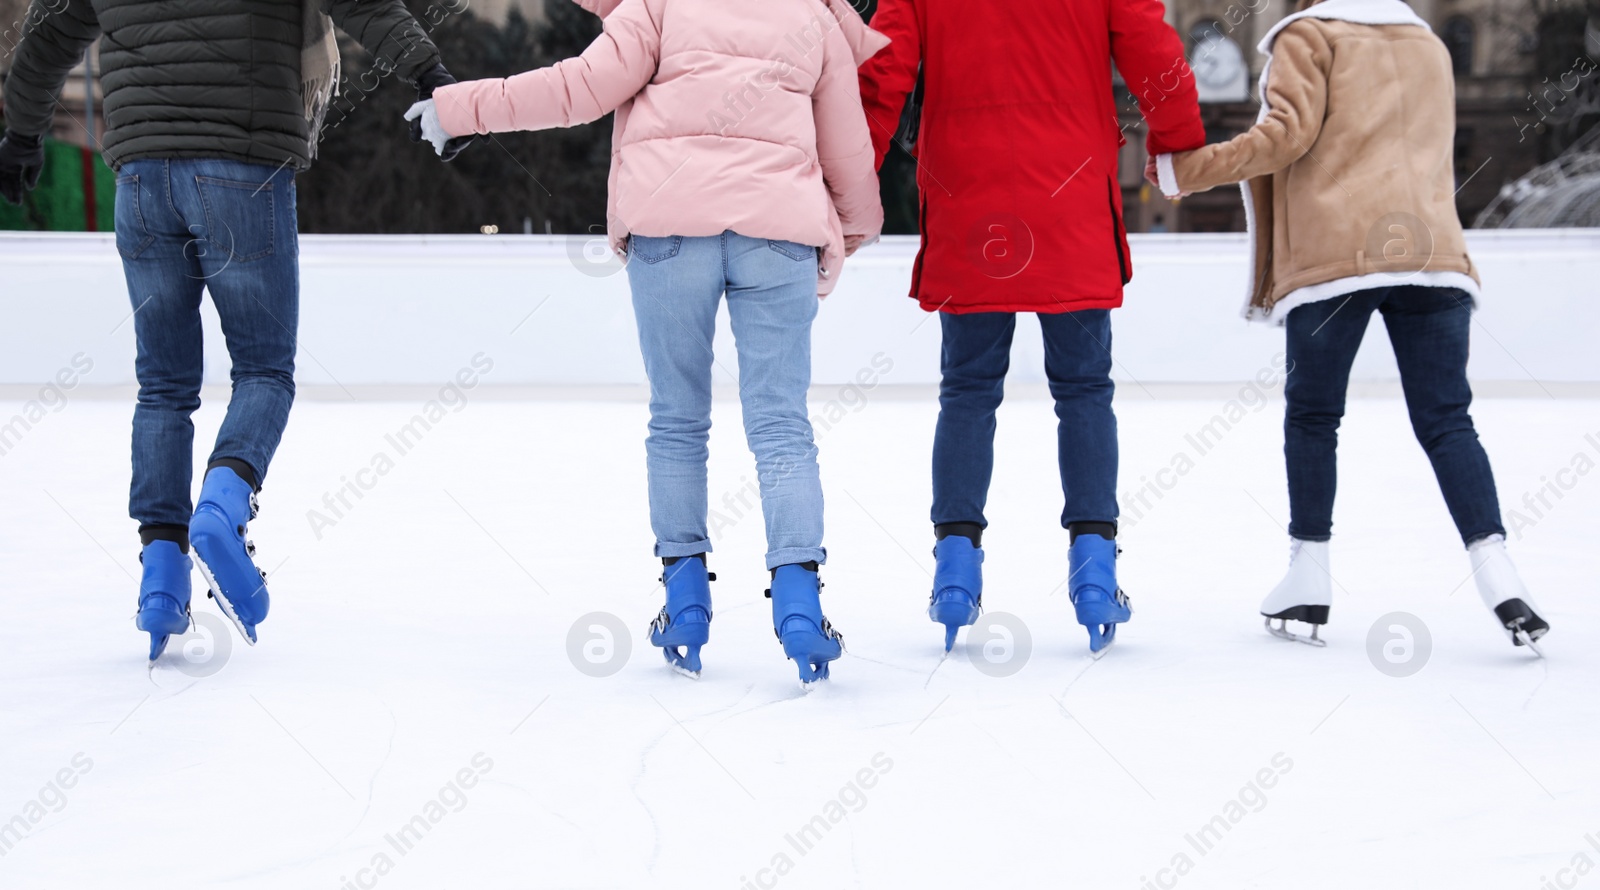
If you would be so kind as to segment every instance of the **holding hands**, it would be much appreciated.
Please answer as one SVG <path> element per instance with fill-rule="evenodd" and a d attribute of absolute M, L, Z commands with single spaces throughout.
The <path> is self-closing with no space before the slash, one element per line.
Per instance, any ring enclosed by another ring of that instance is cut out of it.
<path fill-rule="evenodd" d="M 405 118 L 410 124 L 412 142 L 429 142 L 443 161 L 447 162 L 452 160 L 475 140 L 475 135 L 454 136 L 446 132 L 440 123 L 433 94 L 437 87 L 457 83 L 441 62 L 419 76 L 417 82 L 419 100 L 406 111 Z"/>
<path fill-rule="evenodd" d="M 869 236 L 858 234 L 845 234 L 844 239 L 845 255 L 848 257 L 854 255 L 861 247 L 871 243 L 875 243 L 879 240 L 877 236 L 871 236 L 869 241 Z"/>
<path fill-rule="evenodd" d="M 1159 191 L 1163 191 L 1169 199 L 1175 200 L 1190 196 L 1191 192 L 1180 192 L 1176 194 L 1167 194 L 1161 183 L 1158 161 L 1156 156 L 1148 156 L 1144 174 L 1146 180 Z"/>

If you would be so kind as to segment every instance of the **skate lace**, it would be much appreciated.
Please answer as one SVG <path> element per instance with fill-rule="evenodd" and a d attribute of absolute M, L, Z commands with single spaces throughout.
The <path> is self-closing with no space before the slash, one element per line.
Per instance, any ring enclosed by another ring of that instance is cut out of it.
<path fill-rule="evenodd" d="M 844 647 L 844 638 L 842 634 L 833 627 L 828 619 L 824 617 L 821 624 L 821 631 L 825 638 L 839 643 L 842 650 Z"/>

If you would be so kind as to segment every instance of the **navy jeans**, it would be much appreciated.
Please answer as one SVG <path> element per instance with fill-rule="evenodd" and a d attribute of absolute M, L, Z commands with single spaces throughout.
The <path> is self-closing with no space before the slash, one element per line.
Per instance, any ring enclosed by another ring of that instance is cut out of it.
<path fill-rule="evenodd" d="M 1324 541 L 1330 539 L 1336 484 L 1337 431 L 1343 415 L 1350 370 L 1373 311 L 1381 313 L 1392 344 L 1414 433 L 1429 457 L 1451 515 L 1465 543 L 1493 534 L 1504 534 L 1492 471 L 1468 411 L 1473 396 L 1466 375 L 1472 302 L 1465 292 L 1452 288 L 1397 286 L 1366 290 L 1294 308 L 1287 316 L 1285 449 L 1291 510 L 1290 535 L 1301 540 Z"/>
<path fill-rule="evenodd" d="M 936 524 L 971 522 L 986 528 L 984 510 L 993 470 L 996 411 L 1002 400 L 1016 320 L 1014 313 L 941 314 L 942 334 L 940 409 L 934 440 L 932 521 Z M 1115 491 L 1118 466 L 1118 445 L 1113 399 L 1110 310 L 1086 310 L 1075 312 L 1039 315 L 1045 347 L 1045 368 L 1058 419 L 1058 457 L 1065 502 L 1061 525 L 1085 521 L 1114 523 L 1119 513 Z"/>
<path fill-rule="evenodd" d="M 298 307 L 298 249 L 294 170 L 220 159 L 131 160 L 120 169 L 116 184 L 115 229 L 134 313 L 139 391 L 133 422 L 130 515 L 143 526 L 187 526 L 192 515 L 193 413 L 199 406 L 203 369 L 201 291 L 208 291 L 219 316 L 231 361 L 232 396 L 209 462 L 239 460 L 253 470 L 258 486 L 281 439 L 293 399 Z"/>

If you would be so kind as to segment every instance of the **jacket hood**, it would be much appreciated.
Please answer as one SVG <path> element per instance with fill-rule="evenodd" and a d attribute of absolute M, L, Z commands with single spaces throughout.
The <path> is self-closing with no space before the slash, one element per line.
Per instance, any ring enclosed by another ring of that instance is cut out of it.
<path fill-rule="evenodd" d="M 870 28 L 851 5 L 845 0 L 828 0 L 827 6 L 839 23 L 843 35 L 851 48 L 857 68 L 890 44 L 890 38 Z"/>
<path fill-rule="evenodd" d="M 815 0 L 825 4 L 839 25 L 842 33 L 851 49 L 857 67 L 890 44 L 890 38 L 870 28 L 851 5 L 845 0 Z M 603 18 L 607 16 L 621 4 L 624 0 L 573 0 L 582 8 Z M 1400 5 L 1400 0 L 1385 0 Z"/>

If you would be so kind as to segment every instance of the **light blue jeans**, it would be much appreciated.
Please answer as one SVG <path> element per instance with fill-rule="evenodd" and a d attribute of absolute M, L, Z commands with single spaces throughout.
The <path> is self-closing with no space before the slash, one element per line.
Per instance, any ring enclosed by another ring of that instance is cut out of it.
<path fill-rule="evenodd" d="M 709 552 L 707 470 L 714 357 L 712 349 L 718 305 L 725 293 L 738 356 L 740 396 L 747 442 L 756 459 L 757 481 L 751 487 L 731 492 L 716 505 L 718 527 L 741 518 L 754 489 L 758 489 L 768 539 L 767 567 L 824 560 L 822 494 L 807 400 L 811 367 L 810 332 L 817 310 L 818 250 L 792 242 L 751 238 L 728 231 L 714 237 L 631 237 L 627 265 L 644 363 L 651 389 L 649 433 L 646 443 L 650 513 L 657 557 L 679 557 Z"/>

